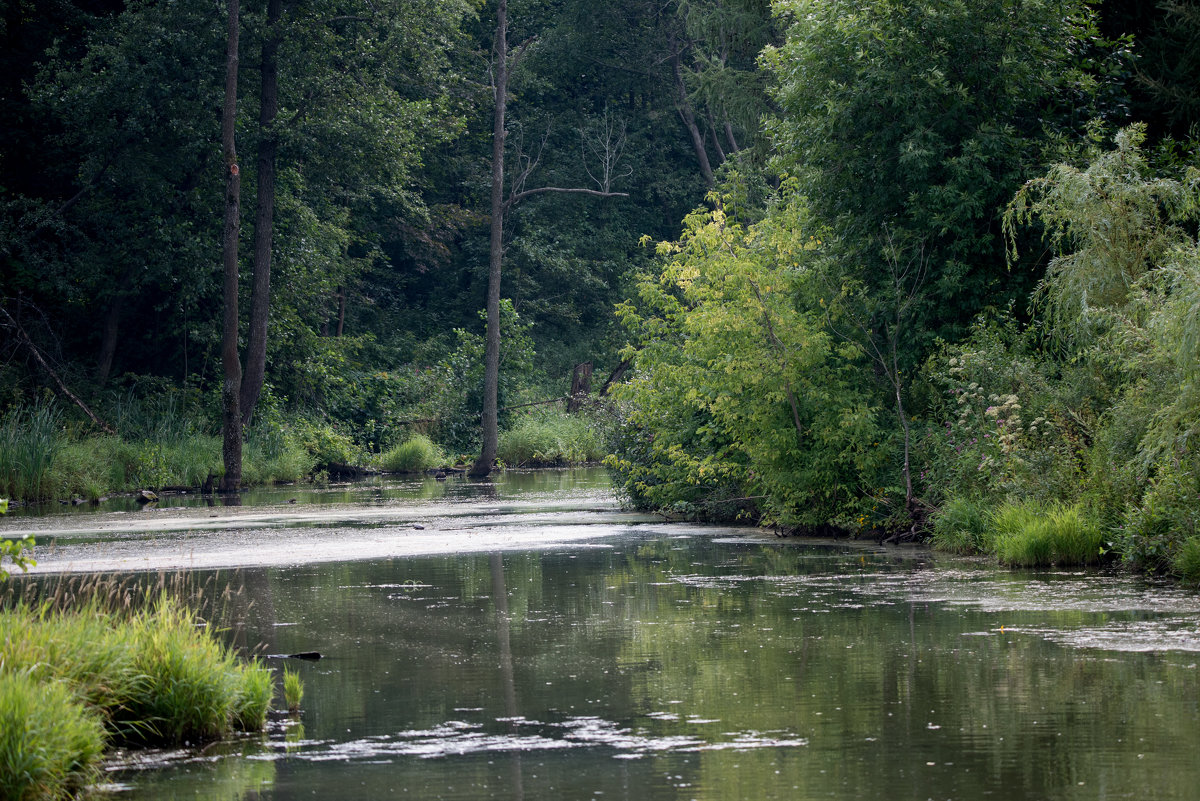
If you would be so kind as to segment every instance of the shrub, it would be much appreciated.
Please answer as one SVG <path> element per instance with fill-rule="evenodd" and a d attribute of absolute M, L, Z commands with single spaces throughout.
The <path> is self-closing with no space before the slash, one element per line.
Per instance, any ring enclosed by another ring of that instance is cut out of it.
<path fill-rule="evenodd" d="M 1170 569 L 1183 544 L 1200 534 L 1200 511 L 1196 500 L 1200 495 L 1200 466 L 1196 458 L 1177 461 L 1172 460 L 1158 466 L 1158 473 L 1140 502 L 1129 510 L 1125 518 L 1125 525 L 1118 532 L 1115 543 L 1126 562 L 1139 567 L 1155 570 Z"/>
<path fill-rule="evenodd" d="M 298 481 L 312 473 L 319 457 L 307 449 L 301 435 L 290 428 L 276 422 L 259 422 L 250 429 L 247 434 L 243 465 L 243 481 L 252 484 L 266 484 L 280 482 Z M 328 450 L 327 456 L 343 455 L 340 449 L 336 454 Z"/>
<path fill-rule="evenodd" d="M 0 797 L 17 801 L 33 801 L 37 799 L 64 799 L 72 797 L 99 773 L 98 765 L 105 746 L 105 732 L 99 715 L 79 702 L 67 685 L 57 682 L 40 682 L 26 673 L 0 672 Z"/>
<path fill-rule="evenodd" d="M 421 472 L 438 466 L 444 463 L 445 457 L 441 450 L 424 434 L 415 434 L 379 456 L 380 467 L 386 472 Z"/>

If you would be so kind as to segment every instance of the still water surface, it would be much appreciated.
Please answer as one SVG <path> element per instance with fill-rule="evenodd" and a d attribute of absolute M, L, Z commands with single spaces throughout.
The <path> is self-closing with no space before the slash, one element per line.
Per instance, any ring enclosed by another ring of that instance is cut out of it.
<path fill-rule="evenodd" d="M 1196 799 L 1200 789 L 1200 596 L 1165 585 L 1096 572 L 1008 572 L 980 562 L 918 552 L 768 538 L 754 532 L 659 523 L 616 511 L 598 473 L 549 474 L 534 478 L 511 475 L 485 490 L 468 485 L 374 489 L 381 514 L 358 526 L 411 530 L 404 507 L 484 503 L 477 512 L 422 516 L 448 538 L 514 526 L 549 531 L 546 545 L 246 568 L 237 573 L 247 601 L 229 612 L 245 642 L 263 642 L 269 654 L 319 650 L 326 658 L 314 663 L 289 660 L 306 682 L 300 718 L 274 722 L 267 734 L 112 770 L 110 777 L 120 798 L 137 799 L 827 799 Z M 301 540 L 354 528 L 344 520 L 326 529 L 311 521 L 297 527 Z M 589 537 L 558 539 L 552 532 L 580 524 L 597 528 Z M 71 534 L 72 542 L 118 535 Z M 234 527 L 208 537 L 242 536 Z"/>

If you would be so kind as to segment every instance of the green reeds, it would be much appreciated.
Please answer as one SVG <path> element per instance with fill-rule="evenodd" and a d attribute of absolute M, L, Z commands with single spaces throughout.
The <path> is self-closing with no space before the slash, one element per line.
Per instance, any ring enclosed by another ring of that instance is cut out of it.
<path fill-rule="evenodd" d="M 100 758 L 105 747 L 106 737 L 100 715 L 79 702 L 67 684 L 56 682 L 39 682 L 27 673 L 7 671 L 0 673 L 0 798 L 27 801 L 70 798 L 98 776 Z"/>
<path fill-rule="evenodd" d="M 106 741 L 153 745 L 192 744 L 226 735 L 234 730 L 258 730 L 264 726 L 274 691 L 272 672 L 258 663 L 244 663 L 190 607 L 168 594 L 160 581 L 157 599 L 148 604 L 140 602 L 154 587 L 136 587 L 127 582 L 100 580 L 86 586 L 62 585 L 40 601 L 9 596 L 0 612 L 0 773 L 0 782 L 27 772 L 32 751 L 71 768 L 50 770 L 19 793 L 0 788 L 0 798 L 55 798 L 69 795 L 80 777 L 90 775 Z M 101 732 L 99 747 L 67 747 L 62 743 L 91 742 L 82 733 L 95 721 Z M 86 758 L 54 756 L 60 751 L 84 754 Z M 6 721 L 27 718 L 28 725 L 12 726 Z M 28 710 L 50 717 L 49 724 Z"/>
<path fill-rule="evenodd" d="M 29 500 L 41 500 L 53 497 L 56 490 L 52 473 L 63 439 L 60 430 L 62 415 L 56 404 L 50 402 L 22 408 L 16 408 L 7 413 L 0 424 L 0 495 Z"/>
<path fill-rule="evenodd" d="M 381 469 L 387 472 L 422 472 L 439 466 L 445 463 L 445 454 L 424 434 L 414 434 L 406 440 L 378 456 Z"/>
<path fill-rule="evenodd" d="M 988 516 L 986 507 L 981 501 L 961 497 L 947 500 L 933 518 L 932 523 L 933 531 L 930 542 L 933 547 L 939 550 L 963 554 L 987 552 L 989 548 Z"/>
<path fill-rule="evenodd" d="M 304 692 L 303 683 L 298 673 L 285 666 L 283 672 L 283 686 L 285 703 L 289 712 L 294 713 L 298 712 L 300 707 Z"/>
<path fill-rule="evenodd" d="M 499 436 L 498 456 L 507 466 L 552 466 L 598 462 L 606 455 L 602 439 L 588 416 L 570 414 L 555 410 L 543 410 L 522 417 Z"/>
<path fill-rule="evenodd" d="M 1045 505 L 1032 502 L 1006 503 L 992 513 L 990 527 L 994 533 L 993 550 L 1001 563 L 1016 566 L 1076 565 L 1094 564 L 1099 561 L 1104 540 L 1103 533 L 1098 523 L 1088 517 L 1079 505 L 1068 506 L 1060 504 Z"/>

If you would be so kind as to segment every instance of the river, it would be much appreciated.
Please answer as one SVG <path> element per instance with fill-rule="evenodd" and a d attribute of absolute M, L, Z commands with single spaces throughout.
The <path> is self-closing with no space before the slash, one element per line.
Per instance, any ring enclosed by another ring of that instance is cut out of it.
<path fill-rule="evenodd" d="M 65 571 L 191 571 L 245 589 L 224 612 L 232 637 L 269 655 L 319 650 L 320 661 L 285 660 L 302 674 L 306 693 L 299 717 L 274 719 L 267 732 L 195 750 L 122 755 L 109 766 L 108 789 L 121 799 L 172 799 L 739 799 L 1196 799 L 1200 791 L 1200 594 L 1112 571 L 1006 571 L 980 560 L 938 555 L 923 549 L 777 538 L 756 530 L 670 523 L 619 509 L 602 470 L 506 472 L 493 482 L 380 481 L 325 489 L 282 488 L 245 494 L 236 508 L 173 495 L 151 510 L 120 500 L 105 508 L 7 516 L 0 535 L 35 534 L 40 565 L 25 581 L 53 581 Z"/>

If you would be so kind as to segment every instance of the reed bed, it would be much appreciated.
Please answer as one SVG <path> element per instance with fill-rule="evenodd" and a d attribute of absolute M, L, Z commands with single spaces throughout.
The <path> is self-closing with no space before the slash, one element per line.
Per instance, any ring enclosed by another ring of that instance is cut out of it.
<path fill-rule="evenodd" d="M 0 798 L 49 799 L 69 797 L 93 778 L 104 749 L 112 744 L 162 746 L 193 745 L 240 731 L 262 730 L 274 695 L 274 675 L 255 659 L 243 659 L 198 612 L 199 608 L 221 609 L 233 605 L 241 591 L 230 587 L 214 593 L 212 583 L 177 575 L 145 579 L 94 577 L 66 579 L 50 584 L 26 581 L 0 599 Z"/>

